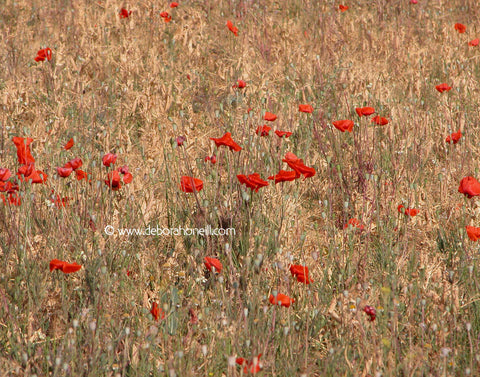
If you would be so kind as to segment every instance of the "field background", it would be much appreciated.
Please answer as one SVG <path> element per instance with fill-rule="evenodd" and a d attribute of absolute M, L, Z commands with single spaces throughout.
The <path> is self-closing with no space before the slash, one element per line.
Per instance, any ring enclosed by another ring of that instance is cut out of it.
<path fill-rule="evenodd" d="M 478 199 L 467 199 L 457 191 L 463 176 L 480 177 L 480 49 L 467 43 L 480 35 L 480 9 L 476 0 L 419 0 L 417 5 L 405 0 L 347 0 L 348 10 L 340 13 L 337 1 L 181 1 L 174 10 L 165 1 L 3 1 L 0 13 L 0 168 L 19 169 L 12 136 L 31 137 L 35 166 L 49 174 L 46 184 L 20 184 L 21 206 L 0 205 L 0 376 L 241 376 L 244 369 L 232 363 L 234 356 L 251 359 L 261 353 L 262 376 L 480 376 L 480 274 L 477 244 L 466 237 L 465 225 L 480 226 Z M 316 176 L 261 188 L 257 193 L 239 184 L 235 175 L 258 172 L 263 179 L 289 167 L 280 160 L 290 151 L 316 169 Z M 108 224 L 116 228 L 233 226 L 237 235 L 228 237 L 107 236 L 102 229 Z M 110 151 L 118 155 L 116 166 L 128 165 L 134 181 L 114 192 L 104 183 L 108 169 L 102 165 L 102 156 Z M 91 174 L 91 183 L 58 177 L 55 168 L 76 157 L 83 159 L 83 169 Z M 178 185 L 183 174 L 204 180 L 204 189 L 195 195 L 181 192 Z M 390 123 L 378 127 L 355 113 L 355 107 L 371 106 Z M 72 275 L 49 270 L 50 259 L 81 263 L 83 268 Z M 216 147 L 209 137 L 220 137 L 227 131 L 243 149 L 240 153 Z M 298 283 L 287 269 L 291 263 L 308 265 L 312 284 Z M 255 135 L 266 110 L 279 115 L 268 137 Z M 290 308 L 271 305 L 267 297 L 280 291 L 296 299 Z M 224 268 L 220 274 L 208 273 L 203 262 L 205 256 L 218 257 Z M 340 133 L 331 122 L 350 118 L 356 123 L 352 133 Z M 51 47 L 52 61 L 34 62 L 38 49 Z M 461 129 L 463 136 L 457 145 L 445 144 L 446 135 Z M 342 228 L 353 216 L 365 225 L 364 231 Z M 399 204 L 421 211 L 412 219 L 397 211 Z M 51 204 L 52 194 L 70 198 L 66 208 Z M 376 307 L 377 318 L 372 323 L 362 310 L 367 304 Z M 166 316 L 156 321 L 149 312 L 156 301 Z M 313 105 L 313 114 L 298 112 L 299 103 Z M 434 86 L 446 82 L 453 90 L 439 94 Z M 289 139 L 276 137 L 274 129 L 294 132 Z M 237 37 L 225 26 L 228 19 L 239 29 Z M 122 6 L 133 13 L 126 19 L 117 17 Z M 231 88 L 239 78 L 247 82 L 246 89 Z M 72 136 L 76 144 L 68 151 L 61 148 Z M 467 26 L 462 35 L 453 28 L 457 21 Z M 162 10 L 171 13 L 171 23 L 160 17 Z M 182 148 L 174 141 L 179 135 L 187 138 Z M 215 152 L 217 164 L 203 161 Z"/>

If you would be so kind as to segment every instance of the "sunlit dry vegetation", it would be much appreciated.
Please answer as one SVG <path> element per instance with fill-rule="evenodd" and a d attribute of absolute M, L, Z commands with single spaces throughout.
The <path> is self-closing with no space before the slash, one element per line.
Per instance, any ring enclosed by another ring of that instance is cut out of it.
<path fill-rule="evenodd" d="M 298 0 L 141 2 L 5 0 L 0 12 L 0 127 L 0 375 L 10 376 L 316 376 L 459 376 L 480 374 L 480 271 L 478 263 L 480 228 L 480 121 L 480 8 L 475 0 L 352 0 L 347 2 Z M 228 235 L 144 234 L 179 227 L 236 230 Z"/>

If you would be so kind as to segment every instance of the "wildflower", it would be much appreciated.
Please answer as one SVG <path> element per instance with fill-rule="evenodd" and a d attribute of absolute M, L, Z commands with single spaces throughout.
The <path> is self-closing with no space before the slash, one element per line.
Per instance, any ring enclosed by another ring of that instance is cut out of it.
<path fill-rule="evenodd" d="M 0 168 L 0 182 L 5 182 L 9 179 L 11 175 L 11 171 L 7 168 Z"/>
<path fill-rule="evenodd" d="M 455 30 L 456 30 L 460 33 L 465 33 L 466 31 L 466 26 L 460 23 L 456 23 L 454 26 Z"/>
<path fill-rule="evenodd" d="M 155 302 L 153 302 L 152 305 L 150 312 L 155 320 L 158 321 L 160 317 L 163 320 L 165 318 L 165 314 L 161 308 L 159 308 L 158 304 Z"/>
<path fill-rule="evenodd" d="M 214 154 L 210 157 L 211 156 L 206 156 L 205 158 L 205 162 L 209 161 L 213 164 L 215 164 L 217 161 L 216 155 Z"/>
<path fill-rule="evenodd" d="M 270 180 L 274 180 L 275 184 L 280 183 L 278 182 L 292 181 L 298 178 L 300 178 L 299 177 L 295 171 L 289 171 L 281 170 L 274 176 L 269 176 L 268 179 Z"/>
<path fill-rule="evenodd" d="M 249 361 L 247 359 L 240 357 L 235 360 L 236 363 L 244 367 L 243 373 L 245 374 L 250 373 L 255 374 L 259 372 L 262 368 L 260 361 L 260 356 L 261 358 L 262 354 L 259 354 L 259 355 L 253 358 L 253 360 Z"/>
<path fill-rule="evenodd" d="M 105 184 L 109 186 L 112 190 L 116 191 L 120 189 L 122 185 L 121 184 L 121 178 L 119 172 L 116 170 L 109 172 L 106 181 L 105 179 Z"/>
<path fill-rule="evenodd" d="M 369 317 L 369 321 L 375 321 L 376 317 L 376 309 L 372 306 L 366 305 L 363 310 Z"/>
<path fill-rule="evenodd" d="M 355 109 L 359 117 L 360 116 L 367 116 L 371 115 L 376 112 L 375 111 L 373 107 L 365 107 L 361 108 L 357 108 Z"/>
<path fill-rule="evenodd" d="M 222 271 L 223 267 L 222 263 L 216 258 L 209 257 L 205 257 L 204 262 L 205 265 L 207 269 L 211 272 L 213 272 L 213 268 L 219 273 Z"/>
<path fill-rule="evenodd" d="M 271 129 L 272 128 L 266 125 L 262 125 L 264 126 L 258 126 L 256 130 L 256 134 L 262 136 L 268 136 Z"/>
<path fill-rule="evenodd" d="M 187 193 L 192 193 L 195 191 L 201 191 L 203 187 L 203 181 L 199 179 L 191 177 L 186 176 L 182 176 L 180 186 L 181 190 Z"/>
<path fill-rule="evenodd" d="M 268 186 L 268 182 L 261 179 L 260 175 L 258 173 L 254 173 L 247 176 L 243 175 L 237 175 L 237 179 L 241 182 L 240 183 L 244 184 L 249 188 L 250 188 L 256 192 L 258 192 L 259 188 L 266 186 Z"/>
<path fill-rule="evenodd" d="M 419 212 L 419 210 L 417 209 L 410 208 L 406 208 L 402 205 L 397 206 L 398 212 L 403 213 L 407 216 L 413 217 L 417 215 Z"/>
<path fill-rule="evenodd" d="M 116 154 L 108 153 L 104 155 L 102 159 L 103 165 L 107 167 L 110 167 L 111 164 L 115 164 L 117 157 L 117 155 Z"/>
<path fill-rule="evenodd" d="M 232 22 L 228 20 L 226 24 L 229 30 L 236 36 L 238 36 L 238 28 L 234 26 Z"/>
<path fill-rule="evenodd" d="M 186 140 L 186 137 L 184 136 L 180 136 L 176 138 L 177 146 L 183 146 L 183 144 Z"/>
<path fill-rule="evenodd" d="M 357 228 L 358 230 L 362 230 L 364 229 L 364 225 L 360 223 L 360 221 L 359 220 L 355 218 L 351 218 L 344 226 L 344 229 L 347 229 L 349 226 L 350 224 L 353 228 Z"/>
<path fill-rule="evenodd" d="M 348 131 L 349 132 L 353 132 L 354 122 L 350 120 L 338 120 L 331 123 L 336 127 L 334 128 L 336 128 L 342 132 Z"/>
<path fill-rule="evenodd" d="M 123 18 L 127 18 L 131 15 L 132 11 L 128 11 L 124 8 L 122 8 L 119 13 L 119 16 L 122 20 Z"/>
<path fill-rule="evenodd" d="M 269 302 L 274 305 L 280 305 L 288 308 L 295 300 L 286 295 L 280 293 L 276 293 L 278 294 L 274 297 L 272 293 L 269 297 Z"/>
<path fill-rule="evenodd" d="M 344 12 L 349 9 L 349 7 L 341 4 L 340 3 L 339 8 L 340 12 Z"/>
<path fill-rule="evenodd" d="M 474 39 L 469 42 L 468 43 L 469 46 L 473 47 L 478 46 L 480 41 L 479 38 L 476 38 Z"/>
<path fill-rule="evenodd" d="M 10 192 L 6 195 L 8 196 L 2 195 L 2 200 L 4 204 L 5 205 L 13 205 L 17 206 L 21 205 L 21 197 L 15 192 Z"/>
<path fill-rule="evenodd" d="M 465 177 L 460 181 L 460 185 L 458 191 L 463 194 L 467 196 L 469 198 L 480 195 L 480 184 L 474 177 L 468 176 L 466 177 Z"/>
<path fill-rule="evenodd" d="M 290 269 L 291 274 L 296 277 L 298 282 L 301 282 L 306 284 L 310 284 L 311 282 L 308 275 L 309 271 L 307 266 L 297 265 L 291 265 L 289 269 Z"/>
<path fill-rule="evenodd" d="M 277 136 L 281 138 L 281 137 L 285 136 L 285 138 L 287 138 L 292 135 L 292 132 L 276 130 L 275 133 Z"/>
<path fill-rule="evenodd" d="M 74 141 L 72 137 L 63 147 L 63 149 L 68 150 L 72 148 L 74 144 Z"/>
<path fill-rule="evenodd" d="M 311 105 L 307 104 L 303 104 L 299 105 L 299 111 L 301 112 L 308 113 L 312 113 L 313 111 L 313 107 Z"/>
<path fill-rule="evenodd" d="M 456 132 L 451 134 L 445 139 L 446 141 L 446 143 L 450 143 L 454 144 L 458 143 L 458 142 L 462 136 L 462 134 L 460 130 L 459 130 Z"/>
<path fill-rule="evenodd" d="M 74 170 L 70 167 L 57 167 L 57 172 L 59 176 L 65 178 L 69 176 L 73 171 Z"/>
<path fill-rule="evenodd" d="M 388 124 L 389 122 L 387 118 L 381 117 L 377 115 L 371 119 L 371 122 L 376 124 L 379 125 L 383 125 L 381 126 Z"/>
<path fill-rule="evenodd" d="M 52 58 L 52 51 L 51 49 L 47 47 L 48 48 L 41 49 L 37 52 L 37 56 L 33 59 L 37 62 L 44 61 L 46 58 L 49 62 Z"/>
<path fill-rule="evenodd" d="M 226 146 L 230 148 L 231 150 L 236 151 L 240 151 L 242 148 L 236 143 L 233 140 L 229 131 L 225 135 L 220 138 L 211 138 L 209 139 L 214 141 L 217 147 L 222 146 Z"/>
<path fill-rule="evenodd" d="M 35 160 L 31 154 L 30 148 L 30 144 L 33 142 L 33 138 L 13 137 L 12 140 L 14 143 L 17 149 L 17 156 L 19 164 L 24 164 L 33 163 L 36 161 Z"/>
<path fill-rule="evenodd" d="M 480 227 L 466 226 L 466 231 L 469 239 L 473 241 L 475 241 L 480 240 Z"/>
<path fill-rule="evenodd" d="M 269 112 L 265 112 L 264 119 L 264 120 L 269 121 L 275 121 L 277 119 L 277 115 L 274 114 Z"/>
<path fill-rule="evenodd" d="M 77 271 L 81 269 L 82 266 L 77 264 L 78 263 L 70 263 L 56 259 L 54 259 L 50 261 L 50 271 L 52 271 L 57 269 L 65 273 L 72 273 Z"/>
<path fill-rule="evenodd" d="M 76 158 L 66 163 L 64 167 L 67 168 L 69 167 L 73 169 L 74 170 L 76 170 L 82 166 L 83 164 L 82 160 L 80 158 Z"/>
<path fill-rule="evenodd" d="M 237 84 L 233 85 L 233 89 L 234 88 L 242 89 L 246 87 L 246 82 L 240 79 L 238 81 L 237 79 Z"/>
<path fill-rule="evenodd" d="M 296 172 L 298 178 L 302 173 L 304 176 L 304 178 L 313 177 L 316 173 L 315 169 L 311 167 L 307 167 L 304 163 L 302 159 L 300 159 L 294 154 L 290 152 L 287 152 L 284 159 L 282 159 L 282 162 L 286 162 L 289 166 L 291 168 Z"/>
<path fill-rule="evenodd" d="M 174 8 L 178 7 L 179 4 L 176 2 L 171 2 L 170 4 L 170 8 Z"/>
<path fill-rule="evenodd" d="M 440 84 L 435 86 L 436 90 L 440 92 L 441 93 L 445 92 L 446 91 L 450 91 L 452 89 L 448 84 L 444 83 L 442 84 Z"/>
<path fill-rule="evenodd" d="M 168 12 L 164 11 L 160 13 L 160 16 L 165 20 L 163 21 L 167 23 L 170 22 L 172 18 L 169 14 Z"/>

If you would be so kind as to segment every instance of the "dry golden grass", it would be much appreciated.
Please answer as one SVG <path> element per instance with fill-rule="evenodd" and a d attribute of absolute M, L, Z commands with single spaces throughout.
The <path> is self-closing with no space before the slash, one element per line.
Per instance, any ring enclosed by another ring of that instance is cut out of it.
<path fill-rule="evenodd" d="M 0 375 L 171 376 L 241 376 L 242 367 L 229 365 L 232 356 L 251 359 L 261 353 L 262 376 L 448 376 L 480 374 L 478 248 L 466 235 L 465 225 L 480 225 L 478 199 L 465 199 L 458 191 L 459 180 L 469 175 L 479 178 L 480 50 L 466 43 L 480 36 L 480 10 L 474 1 L 352 0 L 343 14 L 335 1 L 183 1 L 173 10 L 168 2 L 60 1 L 6 1 L 0 17 L 0 106 L 0 167 L 16 172 L 19 166 L 12 136 L 31 137 L 35 166 L 49 174 L 46 184 L 21 184 L 21 206 L 5 205 L 0 208 Z M 288 166 L 280 161 L 291 151 L 317 170 L 315 177 L 263 187 L 256 193 L 239 184 L 235 175 L 259 172 L 263 180 Z M 106 224 L 116 229 L 158 227 L 234 227 L 236 236 L 179 237 L 173 236 L 105 235 Z M 104 184 L 107 172 L 100 159 L 109 151 L 118 154 L 117 168 L 127 164 L 134 180 L 113 192 Z M 91 183 L 57 176 L 56 169 L 77 156 L 92 179 Z M 358 118 L 355 107 L 371 106 L 390 121 L 387 126 L 372 126 L 369 118 Z M 308 265 L 313 282 L 309 286 L 298 283 L 287 270 L 291 263 Z M 182 192 L 178 185 L 183 174 L 203 179 L 204 189 L 194 195 Z M 49 261 L 54 258 L 83 264 L 77 273 L 48 272 Z M 209 137 L 220 137 L 227 131 L 243 148 L 240 153 L 216 147 Z M 278 114 L 269 137 L 255 135 L 265 110 Z M 278 292 L 296 298 L 291 308 L 271 306 L 267 297 Z M 224 267 L 220 275 L 207 272 L 202 261 L 207 255 L 219 258 Z M 331 122 L 349 118 L 355 122 L 354 133 L 340 133 Z M 34 62 L 38 49 L 51 47 L 52 61 Z M 362 232 L 342 228 L 354 216 L 366 226 Z M 463 136 L 457 145 L 447 145 L 444 137 L 461 128 Z M 421 211 L 411 219 L 397 212 L 399 203 Z M 165 318 L 156 322 L 149 311 L 156 301 L 165 313 Z M 68 206 L 59 208 L 51 204 L 52 194 L 70 198 Z M 377 317 L 373 323 L 363 311 L 366 304 L 376 307 Z M 298 104 L 312 104 L 313 114 L 299 113 Z M 454 89 L 440 94 L 434 86 L 446 82 Z M 292 137 L 279 139 L 273 130 L 293 131 Z M 226 28 L 227 19 L 240 29 L 237 37 Z M 248 82 L 245 90 L 231 88 L 239 78 Z M 73 136 L 76 145 L 67 152 L 61 147 Z M 118 18 L 122 6 L 133 12 L 127 19 Z M 458 21 L 468 26 L 463 35 L 453 28 Z M 168 10 L 173 20 L 167 24 L 159 14 Z M 176 146 L 177 136 L 187 137 L 183 147 Z M 216 165 L 203 160 L 216 153 Z"/>

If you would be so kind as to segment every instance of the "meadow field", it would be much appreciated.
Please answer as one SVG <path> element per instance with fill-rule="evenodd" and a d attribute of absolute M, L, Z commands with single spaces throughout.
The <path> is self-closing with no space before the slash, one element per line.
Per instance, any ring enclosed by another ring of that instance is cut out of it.
<path fill-rule="evenodd" d="M 480 6 L 476 0 L 261 0 L 97 1 L 83 0 L 4 0 L 0 9 L 0 339 L 0 376 L 227 376 L 480 376 L 480 197 Z"/>

